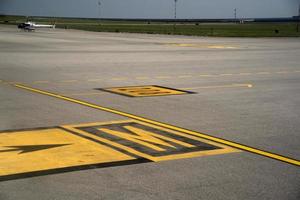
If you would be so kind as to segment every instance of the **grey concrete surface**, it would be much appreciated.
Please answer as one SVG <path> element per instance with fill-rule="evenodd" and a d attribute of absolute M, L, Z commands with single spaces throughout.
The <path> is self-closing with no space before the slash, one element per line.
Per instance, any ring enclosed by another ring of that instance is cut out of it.
<path fill-rule="evenodd" d="M 16 88 L 7 83 L 19 82 L 32 87 L 57 93 L 137 115 L 204 133 L 296 159 L 300 160 L 300 40 L 295 38 L 217 38 L 113 33 L 98 33 L 70 30 L 38 30 L 34 32 L 22 32 L 11 26 L 0 26 L 0 114 L 0 130 L 20 129 L 107 121 L 124 119 L 124 117 L 96 110 Z M 160 162 L 80 171 L 30 178 L 0 182 L 0 199 L 119 199 L 276 199 L 296 200 L 300 198 L 300 174 L 299 167 L 246 152 L 234 153 Z M 197 92 L 192 94 L 157 97 L 131 98 L 115 94 L 94 90 L 100 88 L 135 85 L 158 85 Z"/>

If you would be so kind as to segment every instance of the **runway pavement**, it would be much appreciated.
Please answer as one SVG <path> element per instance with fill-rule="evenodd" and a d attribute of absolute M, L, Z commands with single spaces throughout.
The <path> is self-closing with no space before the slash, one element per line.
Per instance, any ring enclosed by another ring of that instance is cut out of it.
<path fill-rule="evenodd" d="M 160 199 L 223 199 L 279 199 L 296 200 L 300 198 L 300 66 L 300 40 L 296 38 L 223 38 L 115 33 L 100 33 L 60 29 L 50 30 L 46 29 L 33 32 L 22 32 L 11 26 L 0 25 L 0 200 L 31 199 Z"/>

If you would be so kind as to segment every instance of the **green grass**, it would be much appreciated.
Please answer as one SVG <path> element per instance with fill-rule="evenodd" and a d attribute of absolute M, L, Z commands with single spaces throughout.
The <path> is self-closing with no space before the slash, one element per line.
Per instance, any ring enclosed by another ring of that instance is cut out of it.
<path fill-rule="evenodd" d="M 157 22 L 149 24 L 147 21 L 143 22 L 123 21 L 101 21 L 94 19 L 81 19 L 59 18 L 36 18 L 38 17 L 32 19 L 32 21 L 43 23 L 52 23 L 56 22 L 58 28 L 78 29 L 81 30 L 103 32 L 121 32 L 136 33 L 159 34 L 169 34 L 182 35 L 203 36 L 228 37 L 300 37 L 300 31 L 297 32 L 297 23 L 258 23 L 236 24 L 213 24 L 177 23 L 176 26 L 172 23 L 165 23 Z M 26 17 L 6 16 L 0 16 L 0 23 L 13 24 L 17 24 L 26 20 Z M 276 34 L 275 30 L 279 30 Z"/>
<path fill-rule="evenodd" d="M 122 32 L 137 33 L 160 34 L 172 34 L 181 35 L 204 36 L 229 37 L 289 37 L 287 36 L 300 37 L 300 32 L 296 32 L 296 25 L 294 24 L 231 24 L 213 25 L 215 24 L 201 25 L 182 25 L 182 24 L 174 26 L 175 25 L 160 25 L 137 24 L 133 25 L 127 24 L 108 24 L 102 23 L 101 25 L 95 24 L 58 24 L 58 27 L 62 28 L 66 27 L 67 28 L 83 30 L 91 31 L 108 32 Z M 275 33 L 275 30 L 278 30 L 278 33 Z"/>

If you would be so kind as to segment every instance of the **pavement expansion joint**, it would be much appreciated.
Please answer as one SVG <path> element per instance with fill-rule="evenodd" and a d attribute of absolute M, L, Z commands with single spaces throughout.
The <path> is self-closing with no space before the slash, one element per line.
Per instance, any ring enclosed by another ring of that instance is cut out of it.
<path fill-rule="evenodd" d="M 300 71 L 296 70 L 297 71 L 274 71 L 252 72 L 231 73 L 217 74 L 196 74 L 198 73 L 193 74 L 185 75 L 187 74 L 177 75 L 164 75 L 148 76 L 126 77 L 113 77 L 108 79 L 102 78 L 92 78 L 80 80 L 58 80 L 54 81 L 48 80 L 40 80 L 24 82 L 24 83 L 41 84 L 71 84 L 83 82 L 99 82 L 108 80 L 115 81 L 128 81 L 133 79 L 140 80 L 151 80 L 155 79 L 160 80 L 169 80 L 180 79 L 197 78 L 201 77 L 202 78 L 215 78 L 220 77 L 241 76 L 253 76 L 258 75 L 262 76 L 263 75 L 286 74 L 299 73 Z M 9 84 L 7 83 L 14 84 L 22 84 L 22 82 L 16 81 L 4 82 L 6 81 L 0 80 L 0 83 L 5 84 Z"/>

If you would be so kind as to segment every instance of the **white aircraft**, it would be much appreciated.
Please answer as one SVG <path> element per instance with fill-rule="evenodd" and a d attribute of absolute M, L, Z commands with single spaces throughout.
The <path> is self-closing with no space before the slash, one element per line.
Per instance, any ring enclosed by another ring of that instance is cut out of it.
<path fill-rule="evenodd" d="M 29 22 L 22 23 L 18 25 L 18 28 L 23 30 L 26 31 L 33 31 L 37 28 L 51 28 L 55 29 L 55 25 L 56 24 L 52 25 L 36 24 L 36 23 L 28 21 Z"/>

